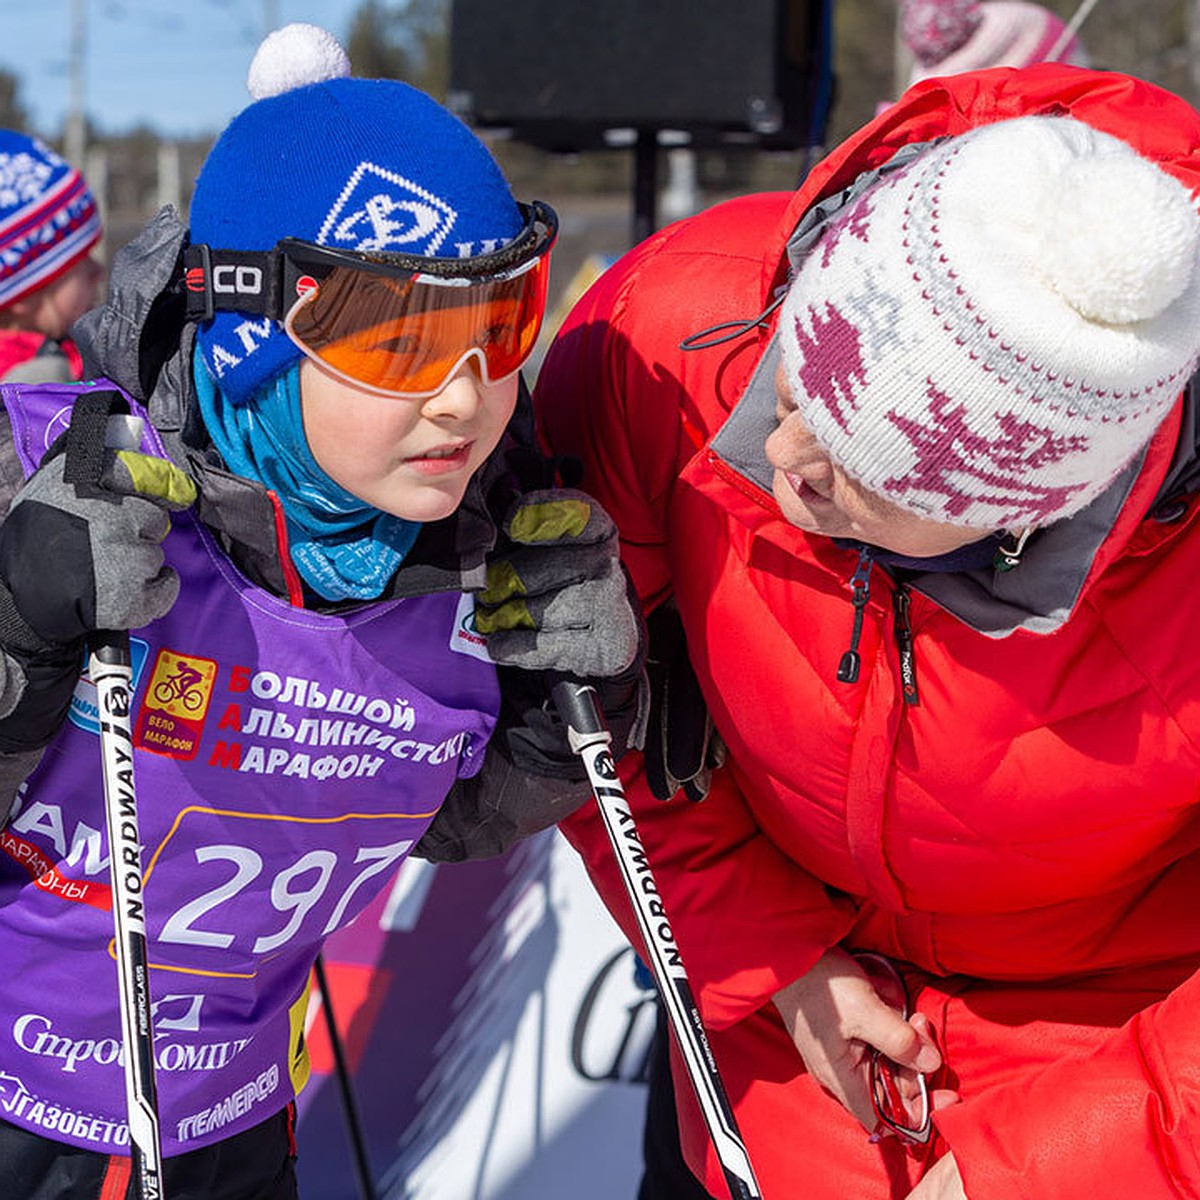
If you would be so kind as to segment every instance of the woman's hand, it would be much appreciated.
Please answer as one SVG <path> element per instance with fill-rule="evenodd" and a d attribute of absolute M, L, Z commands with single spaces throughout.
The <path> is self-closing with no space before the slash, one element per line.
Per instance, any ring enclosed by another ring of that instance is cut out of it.
<path fill-rule="evenodd" d="M 952 1153 L 948 1153 L 933 1165 L 918 1184 L 908 1195 L 907 1200 L 968 1200 L 965 1192 L 957 1165 Z"/>
<path fill-rule="evenodd" d="M 810 1074 L 869 1131 L 875 1132 L 877 1120 L 870 1095 L 869 1068 L 872 1049 L 876 1049 L 899 1068 L 898 1081 L 909 1097 L 915 1093 L 915 1072 L 929 1074 L 941 1067 L 941 1056 L 933 1040 L 929 1019 L 919 1012 L 906 1020 L 897 1009 L 885 1001 L 860 965 L 846 952 L 836 948 L 828 950 L 806 975 L 774 995 L 774 1002 Z M 954 1101 L 954 1093 L 938 1093 L 938 1106 Z M 941 1199 L 942 1193 L 931 1192 L 929 1197 Z M 905 1071 L 912 1086 L 905 1089 Z"/>

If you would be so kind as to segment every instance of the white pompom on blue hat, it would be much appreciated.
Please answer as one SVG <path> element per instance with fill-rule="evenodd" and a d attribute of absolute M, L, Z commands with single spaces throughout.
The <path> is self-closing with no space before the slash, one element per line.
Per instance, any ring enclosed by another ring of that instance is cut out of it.
<path fill-rule="evenodd" d="M 316 26 L 296 24 L 274 32 L 261 44 L 247 82 L 255 101 L 234 118 L 213 147 L 197 179 L 190 210 L 191 241 L 227 250 L 268 250 L 285 236 L 352 251 L 388 251 L 436 257 L 466 257 L 495 250 L 519 234 L 524 221 L 505 178 L 486 147 L 461 121 L 427 95 L 399 81 L 349 78 L 349 61 L 334 37 Z M 237 313 L 220 313 L 197 331 L 202 356 L 223 394 L 233 403 L 244 403 L 257 389 L 295 363 L 301 354 L 276 321 Z"/>
<path fill-rule="evenodd" d="M 332 34 L 320 27 L 304 23 L 294 23 L 273 32 L 264 39 L 252 62 L 247 79 L 247 89 L 255 101 L 286 92 L 304 85 L 351 75 L 351 65 L 343 48 Z"/>

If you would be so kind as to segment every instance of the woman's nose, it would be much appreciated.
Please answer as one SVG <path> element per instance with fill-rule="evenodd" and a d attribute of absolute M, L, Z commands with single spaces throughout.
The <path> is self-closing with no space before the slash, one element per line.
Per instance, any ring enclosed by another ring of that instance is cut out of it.
<path fill-rule="evenodd" d="M 821 460 L 827 457 L 821 446 L 797 412 L 793 411 L 788 414 L 767 437 L 767 454 L 773 465 L 789 467 L 800 463 Z"/>

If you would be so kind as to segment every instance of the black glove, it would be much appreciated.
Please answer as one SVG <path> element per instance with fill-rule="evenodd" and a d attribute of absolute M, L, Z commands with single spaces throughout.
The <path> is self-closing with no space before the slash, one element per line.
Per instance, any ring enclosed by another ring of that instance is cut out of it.
<path fill-rule="evenodd" d="M 25 678 L 17 705 L 0 722 L 0 752 L 38 748 L 53 737 L 67 710 L 83 658 L 86 635 L 96 630 L 136 628 L 166 614 L 179 594 L 177 573 L 165 566 L 161 543 L 170 528 L 170 513 L 190 506 L 197 493 L 191 480 L 169 461 L 126 449 L 96 449 L 97 484 L 68 482 L 74 465 L 67 451 L 70 434 L 53 445 L 42 463 L 17 494 L 0 528 L 0 647 Z M 117 444 L 129 418 L 110 418 Z"/>
<path fill-rule="evenodd" d="M 533 673 L 499 668 L 502 702 L 495 739 L 502 753 L 515 767 L 532 774 L 577 782 L 587 779 L 580 757 L 569 747 L 566 728 L 550 697 L 551 688 L 563 678 L 557 673 Z M 611 752 L 615 762 L 629 749 L 641 749 L 649 707 L 643 654 L 640 649 L 633 664 L 619 676 L 587 679 L 596 691 L 596 699 L 612 735 Z"/>
<path fill-rule="evenodd" d="M 191 480 L 170 461 L 129 450 L 105 450 L 98 485 L 76 484 L 63 479 L 68 458 L 58 442 L 18 493 L 0 529 L 0 575 L 20 615 L 47 644 L 67 645 L 96 630 L 137 628 L 167 613 L 178 594 L 179 581 L 173 569 L 165 566 L 161 544 L 170 528 L 169 513 L 187 508 L 197 497 Z"/>
<path fill-rule="evenodd" d="M 0 756 L 39 749 L 52 739 L 66 717 L 72 695 L 83 664 L 84 647 L 82 641 L 63 646 L 48 646 L 34 635 L 17 613 L 7 590 L 0 584 L 0 649 L 3 655 L 3 685 L 0 690 Z"/>
<path fill-rule="evenodd" d="M 543 489 L 520 496 L 504 519 L 502 540 L 489 561 L 487 590 L 476 598 L 475 629 L 486 636 L 489 653 L 498 664 L 503 702 L 497 732 L 498 746 L 515 766 L 534 774 L 575 781 L 587 778 L 579 758 L 568 747 L 565 728 L 550 698 L 551 686 L 565 675 L 592 683 L 613 735 L 613 758 L 640 743 L 648 699 L 644 673 L 645 637 L 639 602 L 619 561 L 618 533 L 611 519 L 595 499 L 573 489 Z"/>
<path fill-rule="evenodd" d="M 682 621 L 672 602 L 659 606 L 647 620 L 649 646 L 647 664 L 650 698 L 644 753 L 647 782 L 656 799 L 670 800 L 681 788 L 689 800 L 701 801 L 708 792 L 712 770 L 724 763 L 725 748 L 713 723 L 689 657 Z"/>

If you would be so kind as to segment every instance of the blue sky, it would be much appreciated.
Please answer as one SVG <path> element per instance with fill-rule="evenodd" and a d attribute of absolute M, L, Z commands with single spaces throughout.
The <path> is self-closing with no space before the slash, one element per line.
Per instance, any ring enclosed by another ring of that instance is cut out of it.
<path fill-rule="evenodd" d="M 249 64 L 269 22 L 273 27 L 297 20 L 323 25 L 344 42 L 360 0 L 0 0 L 0 66 L 21 79 L 18 95 L 38 133 L 58 137 L 71 102 L 71 78 L 73 15 L 83 7 L 82 73 L 85 108 L 94 125 L 104 132 L 121 133 L 145 123 L 172 137 L 215 133 L 250 100 L 244 85 Z"/>

